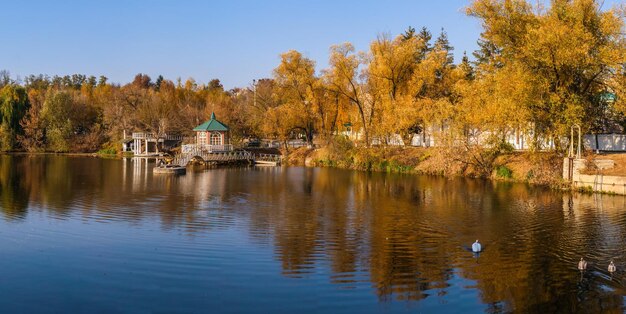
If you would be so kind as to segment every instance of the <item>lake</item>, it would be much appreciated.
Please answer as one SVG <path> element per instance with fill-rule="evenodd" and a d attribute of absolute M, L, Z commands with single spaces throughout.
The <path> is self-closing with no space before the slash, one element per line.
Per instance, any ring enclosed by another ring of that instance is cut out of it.
<path fill-rule="evenodd" d="M 274 167 L 227 168 L 193 171 L 181 176 L 152 174 L 153 160 L 54 156 L 0 155 L 0 313 L 82 312 L 244 313 L 424 313 L 577 312 L 624 311 L 626 291 L 626 198 L 619 196 L 569 194 L 523 184 L 500 183 L 478 180 L 359 172 L 334 169 Z M 478 256 L 467 250 L 479 238 L 485 250 Z M 582 255 L 589 263 L 589 269 L 581 274 L 575 266 Z M 612 277 L 606 270 L 612 258 L 618 270 Z"/>

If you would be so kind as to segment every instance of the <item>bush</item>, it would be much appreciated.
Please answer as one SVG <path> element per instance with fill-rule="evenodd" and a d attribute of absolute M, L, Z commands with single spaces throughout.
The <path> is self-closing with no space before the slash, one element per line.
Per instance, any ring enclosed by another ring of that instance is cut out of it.
<path fill-rule="evenodd" d="M 48 144 L 48 150 L 59 153 L 68 152 L 70 148 L 69 142 L 68 141 L 68 137 L 65 131 L 61 129 L 56 128 L 54 129 L 48 130 L 47 134 Z"/>
<path fill-rule="evenodd" d="M 459 162 L 463 164 L 461 171 L 465 174 L 467 170 L 474 175 L 486 178 L 492 175 L 500 163 L 496 163 L 499 157 L 511 153 L 514 149 L 512 145 L 504 141 L 501 137 L 494 134 L 481 143 L 468 139 L 460 145 L 450 145 L 444 149 L 446 157 L 455 162 Z"/>
<path fill-rule="evenodd" d="M 10 129 L 9 125 L 4 123 L 0 126 L 0 151 L 9 151 L 13 149 L 15 140 L 14 141 L 15 135 L 15 134 L 14 130 Z"/>
<path fill-rule="evenodd" d="M 117 151 L 113 148 L 106 148 L 99 150 L 97 153 L 100 155 L 113 155 L 117 154 Z"/>
<path fill-rule="evenodd" d="M 513 174 L 512 170 L 506 166 L 505 165 L 501 165 L 496 168 L 496 176 L 500 178 L 502 178 L 511 179 Z"/>

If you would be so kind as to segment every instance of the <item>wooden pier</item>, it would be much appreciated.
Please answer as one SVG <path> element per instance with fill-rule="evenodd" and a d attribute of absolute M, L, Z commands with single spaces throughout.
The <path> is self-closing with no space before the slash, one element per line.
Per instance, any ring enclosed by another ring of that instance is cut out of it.
<path fill-rule="evenodd" d="M 174 165 L 186 166 L 193 162 L 208 165 L 224 165 L 241 163 L 265 165 L 277 166 L 281 164 L 282 160 L 282 156 L 273 154 L 256 154 L 249 151 L 241 150 L 219 152 L 215 152 L 200 150 L 192 150 L 194 151 L 189 151 L 178 153 L 170 163 Z"/>
<path fill-rule="evenodd" d="M 282 157 L 281 155 L 271 154 L 257 154 L 255 155 L 254 156 L 254 162 L 256 165 L 269 166 L 278 166 L 280 165 L 282 161 Z"/>

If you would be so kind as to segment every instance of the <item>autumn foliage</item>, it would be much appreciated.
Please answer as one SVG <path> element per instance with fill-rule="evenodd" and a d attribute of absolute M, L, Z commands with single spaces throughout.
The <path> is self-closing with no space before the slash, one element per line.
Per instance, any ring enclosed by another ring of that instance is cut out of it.
<path fill-rule="evenodd" d="M 368 146 L 373 142 L 386 146 L 395 137 L 409 143 L 415 134 L 436 133 L 442 143 L 467 147 L 477 138 L 502 139 L 511 134 L 521 134 L 537 149 L 550 140 L 558 150 L 564 146 L 561 140 L 573 124 L 580 124 L 585 132 L 623 132 L 625 127 L 626 51 L 622 8 L 603 8 L 598 0 L 554 0 L 544 4 L 521 0 L 474 0 L 469 3 L 466 13 L 480 21 L 483 30 L 472 59 L 464 54 L 455 64 L 452 46 L 443 30 L 434 38 L 429 30 L 409 28 L 397 36 L 382 34 L 373 40 L 368 50 L 359 52 L 349 43 L 334 45 L 329 50 L 328 68 L 317 70 L 315 61 L 294 50 L 283 53 L 271 77 L 256 81 L 250 86 L 225 90 L 217 78 L 203 85 L 192 79 L 171 81 L 160 76 L 155 80 L 144 74 L 138 74 L 132 82 L 122 85 L 109 83 L 106 77 L 30 75 L 21 82 L 12 81 L 5 72 L 0 77 L 0 149 L 36 151 L 94 151 L 104 147 L 118 147 L 123 134 L 139 131 L 167 134 L 191 135 L 192 127 L 204 121 L 213 112 L 232 129 L 235 142 L 251 137 L 287 140 L 300 137 L 309 143 L 329 143 L 349 125 L 359 135 L 354 139 L 357 145 Z"/>

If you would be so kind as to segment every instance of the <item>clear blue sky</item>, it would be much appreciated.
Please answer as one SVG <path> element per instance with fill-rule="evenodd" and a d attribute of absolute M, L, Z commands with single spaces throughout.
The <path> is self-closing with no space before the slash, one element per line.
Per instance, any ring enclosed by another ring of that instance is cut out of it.
<path fill-rule="evenodd" d="M 164 0 L 146 1 L 56 1 L 0 0 L 0 68 L 10 71 L 13 77 L 34 74 L 63 75 L 77 73 L 89 75 L 106 75 L 112 82 L 123 83 L 131 81 L 136 73 L 146 73 L 154 79 L 160 74 L 169 79 L 192 77 L 202 83 L 218 77 L 226 88 L 249 85 L 253 79 L 271 76 L 271 71 L 278 63 L 280 53 L 294 48 L 317 62 L 318 69 L 326 68 L 329 47 L 334 44 L 350 41 L 359 50 L 366 50 L 370 42 L 380 33 L 399 34 L 410 25 L 418 29 L 425 25 L 436 37 L 443 26 L 447 32 L 458 60 L 465 49 L 470 54 L 475 49 L 480 30 L 479 22 L 464 15 L 463 8 L 469 0 L 413 1 L 370 1 L 311 0 L 307 1 L 225 1 L 168 1 Z"/>

